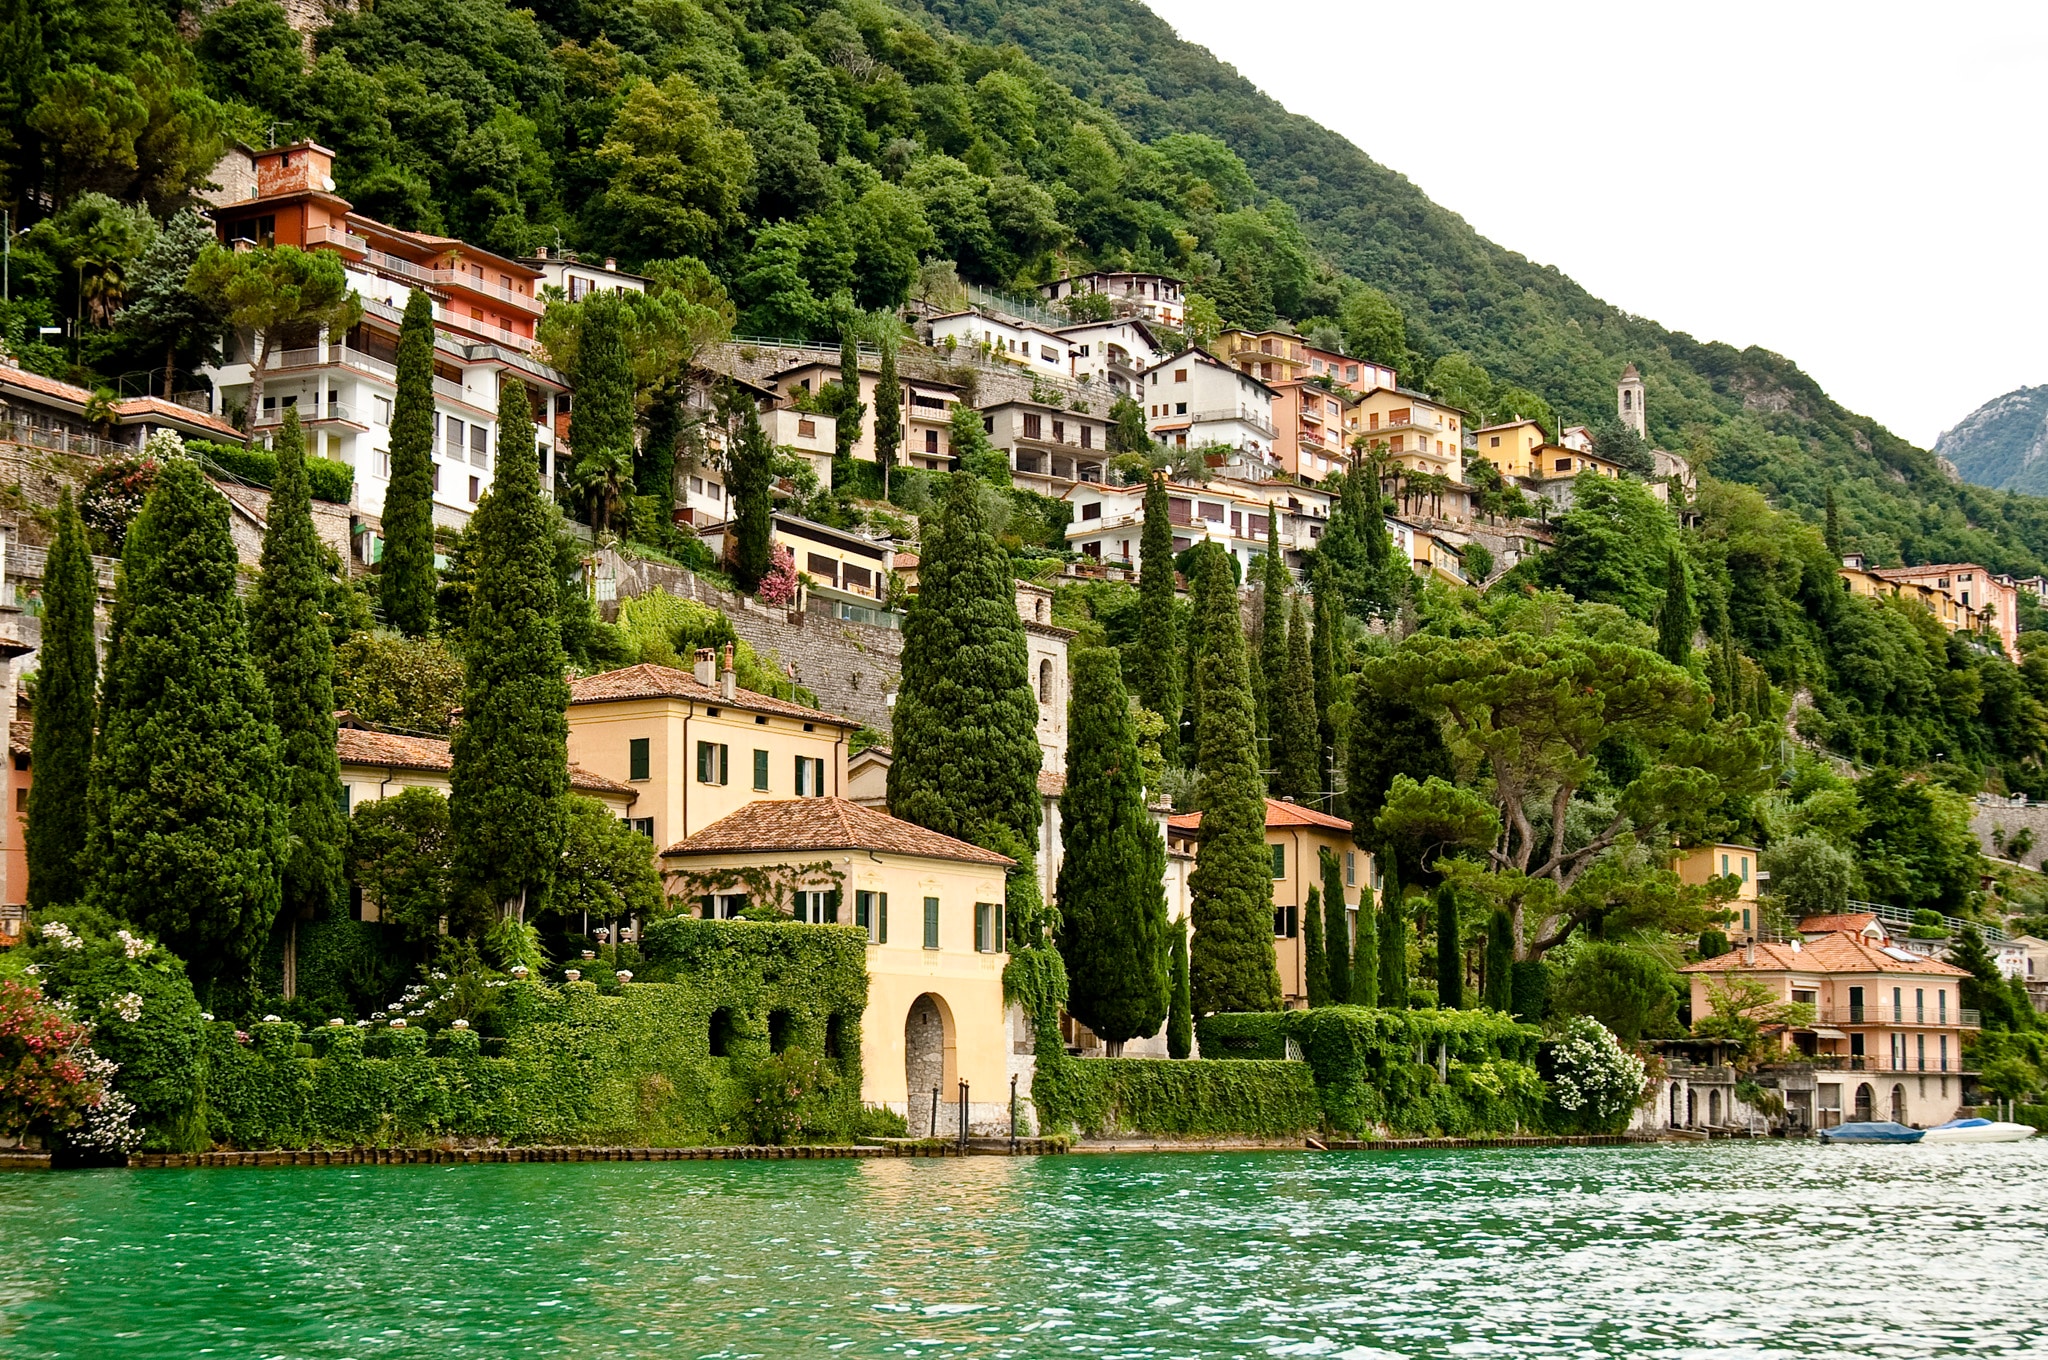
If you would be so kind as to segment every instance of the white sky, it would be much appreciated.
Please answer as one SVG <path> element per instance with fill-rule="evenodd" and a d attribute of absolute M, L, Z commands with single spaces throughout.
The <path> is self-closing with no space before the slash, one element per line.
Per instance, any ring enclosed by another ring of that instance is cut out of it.
<path fill-rule="evenodd" d="M 1746 0 L 1683 6 L 1588 0 L 1439 0 L 1419 6 L 1315 4 L 1292 0 L 1147 0 L 1185 38 L 1207 47 L 1289 108 L 1339 132 L 1500 245 L 1559 268 L 1604 301 L 1701 339 L 1760 345 L 1792 358 L 1838 400 L 1923 446 L 1986 400 L 2018 386 L 2048 383 L 2047 173 L 2048 5 L 1971 0 L 1937 5 Z"/>

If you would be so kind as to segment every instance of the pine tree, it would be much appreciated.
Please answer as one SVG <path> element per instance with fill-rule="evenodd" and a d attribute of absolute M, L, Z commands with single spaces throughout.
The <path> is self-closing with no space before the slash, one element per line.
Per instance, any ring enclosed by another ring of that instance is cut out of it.
<path fill-rule="evenodd" d="M 1156 1033 L 1166 1014 L 1169 998 L 1164 844 L 1147 811 L 1129 695 L 1122 682 L 1116 651 L 1091 647 L 1074 654 L 1065 788 L 1060 799 L 1061 834 L 1065 850 L 1056 888 L 1061 915 L 1059 942 L 1069 981 L 1068 1011 L 1110 1044 Z"/>
<path fill-rule="evenodd" d="M 1353 1001 L 1354 973 L 1351 957 L 1349 915 L 1341 863 L 1337 855 L 1324 847 L 1319 849 L 1324 908 L 1324 939 L 1323 952 L 1328 993 L 1332 1004 L 1348 1004 Z"/>
<path fill-rule="evenodd" d="M 498 460 L 491 491 L 472 517 L 474 588 L 464 640 L 463 715 L 452 736 L 450 803 L 453 871 L 467 893 L 520 915 L 544 903 L 563 849 L 568 787 L 566 746 L 568 693 L 559 624 L 551 504 L 541 496 L 528 388 L 508 370 L 500 376 Z"/>
<path fill-rule="evenodd" d="M 302 437 L 295 409 L 287 409 L 276 444 L 277 468 L 261 556 L 261 571 L 250 605 L 249 638 L 268 687 L 284 765 L 283 795 L 291 832 L 291 849 L 284 865 L 283 899 L 286 910 L 325 918 L 341 904 L 347 831 L 337 757 L 332 638 L 321 612 L 328 581 L 321 559 L 322 545 L 314 528 Z"/>
<path fill-rule="evenodd" d="M 772 561 L 772 449 L 761 426 L 758 411 L 751 399 L 735 389 L 729 389 L 722 403 L 731 439 L 726 477 L 731 513 L 729 558 L 732 575 L 742 591 L 752 594 L 767 574 Z"/>
<path fill-rule="evenodd" d="M 1490 917 L 1487 944 L 1484 958 L 1483 1003 L 1487 1008 L 1506 1014 L 1512 1010 L 1514 946 L 1512 916 L 1504 909 L 1495 909 Z"/>
<path fill-rule="evenodd" d="M 398 342 L 396 387 L 389 434 L 390 477 L 382 509 L 383 550 L 380 567 L 379 599 L 389 625 L 412 637 L 424 636 L 434 624 L 436 589 L 433 532 L 433 449 L 436 425 L 433 385 L 434 333 L 431 302 L 425 291 L 414 289 L 408 300 Z"/>
<path fill-rule="evenodd" d="M 1667 562 L 1667 581 L 1665 598 L 1659 614 L 1657 651 L 1666 660 L 1683 668 L 1691 661 L 1693 637 L 1699 626 L 1683 559 L 1675 545 L 1669 551 Z"/>
<path fill-rule="evenodd" d="M 904 623 L 903 680 L 893 713 L 893 760 L 888 772 L 888 803 L 895 816 L 979 845 L 1004 827 L 1025 845 L 1035 844 L 1041 815 L 1037 778 L 1042 757 L 1036 736 L 1037 708 L 1023 626 L 1016 609 L 1009 558 L 988 527 L 979 488 L 971 477 L 954 475 L 939 513 L 924 520 L 919 592 Z"/>
<path fill-rule="evenodd" d="M 88 838 L 89 904 L 140 925 L 184 960 L 200 996 L 225 1008 L 246 995 L 256 960 L 278 914 L 288 833 L 278 736 L 260 671 L 251 655 L 225 499 L 190 459 L 166 462 L 128 536 L 92 777 L 94 820 Z"/>
<path fill-rule="evenodd" d="M 1174 920 L 1169 928 L 1170 943 L 1171 997 L 1169 1010 L 1167 1036 L 1169 1057 L 1176 1059 L 1186 1059 L 1193 1050 L 1193 1032 L 1190 973 L 1188 945 L 1188 924 L 1185 918 Z"/>
<path fill-rule="evenodd" d="M 1273 697 L 1284 687 L 1287 663 L 1288 575 L 1278 545 L 1277 516 L 1270 501 L 1268 508 L 1268 542 L 1261 576 L 1259 649 L 1251 670 L 1256 718 L 1255 729 L 1260 742 L 1260 752 L 1270 784 L 1275 781 L 1281 761 L 1274 744 L 1276 726 Z"/>
<path fill-rule="evenodd" d="M 1830 481 L 1825 488 L 1825 517 L 1824 540 L 1830 556 L 1836 563 L 1840 562 L 1844 554 L 1835 488 Z"/>
<path fill-rule="evenodd" d="M 891 476 L 897 460 L 902 438 L 902 410 L 903 396 L 897 368 L 896 349 L 894 343 L 884 343 L 880 361 L 880 370 L 874 398 L 874 441 L 876 461 L 882 472 L 885 498 L 889 493 Z"/>
<path fill-rule="evenodd" d="M 1398 868 L 1393 851 L 1383 851 L 1384 881 L 1377 943 L 1380 1004 L 1388 1009 L 1407 1009 L 1409 1002 L 1407 951 L 1410 929 L 1405 900 L 1398 876 Z"/>
<path fill-rule="evenodd" d="M 1312 886 L 1307 897 L 1305 916 L 1301 926 L 1305 957 L 1305 985 L 1308 1007 L 1313 1008 L 1330 1004 L 1331 998 L 1325 948 L 1325 930 L 1321 888 Z"/>
<path fill-rule="evenodd" d="M 1458 904 L 1455 893 L 1449 883 L 1440 884 L 1436 894 L 1437 934 L 1437 983 L 1439 1008 L 1464 1010 L 1466 1003 L 1464 984 L 1464 965 Z"/>
<path fill-rule="evenodd" d="M 1272 938 L 1273 893 L 1270 853 L 1266 844 L 1263 787 L 1255 756 L 1250 679 L 1230 562 L 1220 550 L 1200 556 L 1200 608 L 1205 614 L 1198 668 L 1200 707 L 1197 802 L 1202 814 L 1197 859 L 1190 882 L 1195 937 L 1191 960 L 1192 997 L 1197 1013 L 1279 1010 L 1282 996 Z"/>
<path fill-rule="evenodd" d="M 42 629 L 31 753 L 33 780 L 29 793 L 25 845 L 28 880 L 25 899 L 33 912 L 78 903 L 86 893 L 87 875 L 81 856 L 86 844 L 98 666 L 94 619 L 98 584 L 83 522 L 67 488 L 60 495 L 56 533 L 44 570 Z"/>
<path fill-rule="evenodd" d="M 1287 638 L 1288 663 L 1282 681 L 1273 694 L 1275 796 L 1293 799 L 1301 804 L 1313 804 L 1321 790 L 1316 759 L 1316 716 L 1309 619 L 1305 600 L 1294 598 Z"/>
<path fill-rule="evenodd" d="M 1175 569 L 1167 489 L 1164 477 L 1155 475 L 1149 480 L 1144 500 L 1143 529 L 1140 544 L 1140 587 L 1139 648 L 1136 660 L 1136 689 L 1139 703 L 1165 720 L 1162 754 L 1169 766 L 1180 764 L 1180 722 L 1183 708 L 1182 661 L 1176 621 Z"/>
<path fill-rule="evenodd" d="M 1316 722 L 1315 783 L 1314 805 L 1340 816 L 1345 815 L 1333 793 L 1325 793 L 1335 789 L 1336 753 L 1337 651 L 1343 608 L 1339 592 L 1334 588 L 1327 565 L 1317 560 L 1311 573 L 1314 596 L 1314 626 L 1311 650 L 1312 687 Z"/>

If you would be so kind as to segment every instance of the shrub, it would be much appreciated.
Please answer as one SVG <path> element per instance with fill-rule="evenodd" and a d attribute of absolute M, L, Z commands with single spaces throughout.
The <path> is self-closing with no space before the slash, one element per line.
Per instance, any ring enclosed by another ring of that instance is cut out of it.
<path fill-rule="evenodd" d="M 1643 1096 L 1646 1069 L 1641 1059 L 1625 1051 L 1612 1033 L 1590 1016 L 1576 1016 L 1567 1021 L 1560 1036 L 1546 1051 L 1546 1063 L 1557 1106 L 1590 1130 L 1605 1131 L 1621 1127 Z"/>
<path fill-rule="evenodd" d="M 262 447 L 224 444 L 195 440 L 186 442 L 185 451 L 211 468 L 267 489 L 275 484 L 278 462 L 274 453 Z M 344 463 L 308 454 L 305 461 L 312 499 L 342 504 L 350 502 L 353 486 L 353 469 Z"/>
<path fill-rule="evenodd" d="M 11 1137 L 58 1132 L 79 1125 L 101 1091 L 78 1054 L 86 1039 L 86 1027 L 70 1019 L 26 982 L 0 980 L 0 1133 Z"/>

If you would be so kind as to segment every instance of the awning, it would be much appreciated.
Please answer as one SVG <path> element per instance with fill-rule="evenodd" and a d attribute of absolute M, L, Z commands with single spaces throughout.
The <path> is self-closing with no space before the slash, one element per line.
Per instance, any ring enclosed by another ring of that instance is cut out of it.
<path fill-rule="evenodd" d="M 1810 1031 L 1818 1037 L 1828 1039 L 1844 1039 L 1850 1036 L 1838 1029 L 1817 1027 Z"/>

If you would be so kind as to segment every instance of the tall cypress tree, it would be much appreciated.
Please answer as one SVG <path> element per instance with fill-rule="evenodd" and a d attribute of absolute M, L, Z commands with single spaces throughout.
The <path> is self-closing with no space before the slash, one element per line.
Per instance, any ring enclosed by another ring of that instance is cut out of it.
<path fill-rule="evenodd" d="M 570 435 L 575 457 L 574 481 L 588 499 L 595 528 L 604 531 L 617 504 L 632 491 L 631 476 L 635 461 L 635 393 L 629 335 L 632 321 L 629 305 L 621 293 L 599 292 L 582 303 L 582 323 L 575 356 L 575 403 Z"/>
<path fill-rule="evenodd" d="M 1824 540 L 1830 555 L 1837 564 L 1843 556 L 1843 546 L 1836 495 L 1833 483 L 1829 482 L 1825 489 Z"/>
<path fill-rule="evenodd" d="M 1275 696 L 1284 689 L 1288 654 L 1287 640 L 1289 576 L 1279 549 L 1276 512 L 1272 503 L 1268 502 L 1268 540 L 1261 578 L 1259 649 L 1252 672 L 1257 734 L 1261 742 L 1260 752 L 1269 785 L 1277 786 L 1282 762 L 1276 744 Z"/>
<path fill-rule="evenodd" d="M 1192 1051 L 1193 1039 L 1191 992 L 1186 919 L 1182 918 L 1172 922 L 1169 928 L 1170 942 L 1171 997 L 1169 1009 L 1167 1036 L 1169 1058 L 1186 1059 Z"/>
<path fill-rule="evenodd" d="M 1345 813 L 1336 806 L 1336 797 L 1322 792 L 1335 789 L 1336 747 L 1337 655 L 1343 609 L 1340 592 L 1335 589 L 1328 566 L 1318 558 L 1311 573 L 1314 596 L 1314 627 L 1311 648 L 1312 683 L 1316 722 L 1316 806 L 1341 816 Z"/>
<path fill-rule="evenodd" d="M 287 409 L 276 445 L 277 468 L 261 556 L 261 572 L 250 604 L 250 640 L 268 686 L 284 764 L 284 796 L 291 833 L 290 853 L 284 864 L 283 899 L 286 910 L 324 917 L 340 905 L 347 829 L 337 760 L 332 638 L 321 611 L 329 580 L 321 562 L 322 547 L 312 520 L 303 442 L 295 408 Z"/>
<path fill-rule="evenodd" d="M 490 495 L 479 505 L 471 525 L 474 584 L 464 642 L 463 716 L 453 732 L 450 813 L 454 833 L 451 858 L 456 877 L 471 895 L 520 913 L 543 904 L 558 865 L 565 835 L 568 782 L 566 744 L 568 692 L 558 616 L 551 506 L 541 495 L 528 388 L 508 370 L 500 375 L 498 460 Z"/>
<path fill-rule="evenodd" d="M 1698 618 L 1693 602 L 1685 565 L 1678 547 L 1672 546 L 1667 561 L 1667 585 L 1665 597 L 1658 619 L 1657 653 L 1674 665 L 1685 666 L 1690 662 L 1694 635 L 1698 627 Z"/>
<path fill-rule="evenodd" d="M 1463 955 L 1458 902 L 1450 883 L 1438 886 L 1435 903 L 1436 909 L 1437 983 L 1439 1008 L 1464 1009 L 1466 1005 Z"/>
<path fill-rule="evenodd" d="M 261 673 L 250 651 L 226 501 L 190 459 L 166 462 L 128 536 L 117 611 L 117 641 L 111 650 L 93 771 L 94 822 L 88 835 L 89 904 L 142 926 L 183 959 L 201 996 L 224 1010 L 245 997 L 259 953 L 279 912 L 281 871 L 289 848 L 279 743 Z"/>
<path fill-rule="evenodd" d="M 1089 647 L 1074 655 L 1065 788 L 1060 798 L 1061 834 L 1065 851 L 1058 878 L 1059 942 L 1069 981 L 1068 1010 L 1110 1045 L 1156 1033 L 1166 1014 L 1169 998 L 1164 844 L 1147 811 L 1129 695 L 1122 682 L 1116 651 Z"/>
<path fill-rule="evenodd" d="M 1316 758 L 1316 718 L 1310 627 L 1306 602 L 1298 596 L 1293 600 L 1287 639 L 1288 663 L 1272 698 L 1275 795 L 1306 804 L 1314 803 L 1321 791 Z"/>
<path fill-rule="evenodd" d="M 897 461 L 902 435 L 902 389 L 898 374 L 895 343 L 884 341 L 874 401 L 874 441 L 876 461 L 882 473 L 884 496 L 889 494 L 892 471 Z"/>
<path fill-rule="evenodd" d="M 729 562 L 733 577 L 742 590 L 751 594 L 766 576 L 772 561 L 772 448 L 760 424 L 758 410 L 751 399 L 734 389 L 726 399 L 730 443 L 726 480 L 731 510 Z"/>
<path fill-rule="evenodd" d="M 645 435 L 634 463 L 634 490 L 639 497 L 654 496 L 663 515 L 671 516 L 675 502 L 675 455 L 684 432 L 683 398 L 673 385 L 663 385 L 654 393 L 648 409 Z"/>
<path fill-rule="evenodd" d="M 1172 530 L 1165 479 L 1156 474 L 1149 479 L 1144 501 L 1140 557 L 1140 585 L 1139 650 L 1136 660 L 1136 689 L 1139 702 L 1166 721 L 1161 753 L 1169 765 L 1180 764 L 1180 726 L 1183 704 L 1182 659 L 1176 619 L 1175 571 Z"/>
<path fill-rule="evenodd" d="M 970 475 L 953 475 L 940 513 L 924 520 L 919 590 L 904 624 L 903 681 L 893 713 L 893 759 L 888 772 L 888 802 L 894 815 L 959 839 L 985 845 L 1003 827 L 1026 847 L 1035 843 L 1041 815 L 1037 778 L 1042 757 L 1036 736 L 1037 707 L 1023 625 L 1016 608 L 1008 556 L 989 529 L 978 484 Z"/>
<path fill-rule="evenodd" d="M 97 580 L 84 525 L 68 489 L 60 494 L 56 536 L 45 564 L 43 594 L 44 609 L 31 752 L 32 783 L 29 794 L 25 846 L 28 875 L 25 900 L 33 911 L 78 903 L 84 896 L 88 877 L 81 857 L 86 845 L 98 667 L 95 627 Z"/>
<path fill-rule="evenodd" d="M 1189 608 L 1185 626 L 1182 684 L 1184 711 L 1183 758 L 1190 768 L 1199 768 L 1200 735 L 1203 729 L 1203 692 L 1201 663 L 1209 650 L 1206 638 L 1213 620 L 1223 618 L 1226 611 L 1207 602 L 1212 585 L 1230 597 L 1228 617 L 1239 642 L 1238 651 L 1244 652 L 1243 634 L 1236 606 L 1234 560 L 1219 543 L 1207 541 L 1195 544 L 1185 559 L 1185 572 L 1189 586 Z M 1223 568 L 1213 575 L 1205 569 L 1213 557 Z M 1252 735 L 1251 716 L 1247 713 L 1247 734 Z M 1258 768 L 1258 751 L 1254 745 L 1254 769 Z"/>
<path fill-rule="evenodd" d="M 1202 653 L 1198 660 L 1200 712 L 1197 801 L 1202 814 L 1197 861 L 1190 882 L 1195 937 L 1190 964 L 1193 1004 L 1198 1013 L 1279 1010 L 1283 998 L 1272 939 L 1273 894 L 1270 851 L 1266 845 L 1263 786 L 1255 756 L 1250 678 L 1234 583 L 1227 557 L 1220 550 L 1200 555 L 1200 608 L 1203 612 Z"/>
<path fill-rule="evenodd" d="M 842 327 L 839 375 L 831 411 L 835 418 L 835 447 L 833 477 L 835 486 L 848 486 L 854 474 L 853 450 L 860 437 L 866 408 L 860 399 L 860 378 L 856 335 L 852 325 Z"/>
<path fill-rule="evenodd" d="M 1380 997 L 1379 976 L 1380 972 L 1378 914 L 1370 889 L 1361 892 L 1356 938 L 1351 951 L 1350 986 L 1349 1004 L 1367 1007 L 1378 1006 Z"/>
<path fill-rule="evenodd" d="M 1329 997 L 1332 1004 L 1350 1004 L 1353 1000 L 1353 971 L 1350 946 L 1349 915 L 1341 864 L 1338 856 L 1323 846 L 1319 851 L 1324 911 L 1324 941 L 1323 952 Z"/>
<path fill-rule="evenodd" d="M 434 335 L 431 301 L 423 290 L 414 289 L 408 299 L 398 341 L 396 390 L 390 427 L 389 452 L 391 474 L 382 509 L 383 550 L 380 567 L 379 599 L 388 623 L 408 636 L 424 636 L 434 623 L 436 591 L 433 533 L 433 449 L 437 422 L 433 389 Z"/>
<path fill-rule="evenodd" d="M 1384 883 L 1378 933 L 1380 1005 L 1390 1009 L 1406 1009 L 1409 1005 L 1407 947 L 1411 931 L 1405 899 L 1398 876 L 1398 867 L 1393 851 L 1384 851 Z"/>
<path fill-rule="evenodd" d="M 1483 973 L 1483 997 L 1485 1007 L 1507 1014 L 1512 1010 L 1514 948 L 1512 918 L 1506 910 L 1496 908 L 1490 918 Z"/>
<path fill-rule="evenodd" d="M 1322 904 L 1322 890 L 1313 886 L 1307 896 L 1305 917 L 1300 926 L 1304 943 L 1305 986 L 1308 1006 L 1314 1008 L 1330 1004 L 1331 998 L 1325 948 L 1325 915 Z"/>

